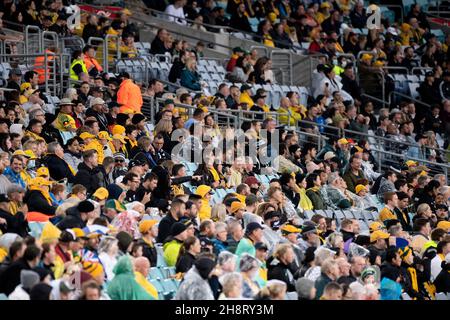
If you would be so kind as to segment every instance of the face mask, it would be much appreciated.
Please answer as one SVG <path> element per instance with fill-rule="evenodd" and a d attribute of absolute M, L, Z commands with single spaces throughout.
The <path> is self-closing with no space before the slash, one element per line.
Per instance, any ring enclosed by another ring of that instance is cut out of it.
<path fill-rule="evenodd" d="M 35 168 L 36 164 L 35 166 L 35 160 L 29 160 L 27 164 L 27 168 L 32 169 L 30 168 Z"/>
<path fill-rule="evenodd" d="M 342 63 L 342 67 L 345 68 L 347 64 L 347 61 L 344 60 Z"/>
<path fill-rule="evenodd" d="M 333 59 L 332 63 L 333 61 L 333 65 L 337 65 L 338 63 L 337 59 Z"/>

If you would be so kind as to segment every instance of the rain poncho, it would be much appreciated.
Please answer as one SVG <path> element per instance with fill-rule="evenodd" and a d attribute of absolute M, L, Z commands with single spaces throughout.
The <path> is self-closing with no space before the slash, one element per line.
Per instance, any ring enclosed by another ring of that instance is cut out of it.
<path fill-rule="evenodd" d="M 114 268 L 113 271 L 115 275 L 111 282 L 108 284 L 108 288 L 107 290 L 108 294 L 112 300 L 154 300 L 154 298 L 147 293 L 136 281 L 130 256 L 126 255 L 120 258 Z"/>
<path fill-rule="evenodd" d="M 388 278 L 383 278 L 380 285 L 381 300 L 400 300 L 402 289 L 401 285 L 398 283 Z"/>

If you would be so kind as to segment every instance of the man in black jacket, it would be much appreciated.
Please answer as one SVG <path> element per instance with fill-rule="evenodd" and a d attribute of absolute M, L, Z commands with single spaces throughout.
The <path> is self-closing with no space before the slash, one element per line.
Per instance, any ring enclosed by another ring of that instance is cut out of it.
<path fill-rule="evenodd" d="M 187 51 L 182 50 L 179 55 L 179 57 L 175 59 L 171 68 L 169 74 L 168 78 L 170 82 L 174 83 L 178 82 L 176 81 L 181 78 L 181 75 L 182 71 L 185 67 L 185 61 L 188 56 Z"/>
<path fill-rule="evenodd" d="M 89 218 L 94 218 L 95 214 L 94 212 L 95 208 L 92 202 L 86 200 L 80 202 L 76 207 L 72 207 L 66 210 L 67 215 L 57 226 L 59 229 L 64 230 L 74 228 L 79 228 L 81 229 L 85 227 L 87 222 Z"/>
<path fill-rule="evenodd" d="M 86 187 L 88 195 L 93 194 L 98 188 L 103 187 L 107 187 L 103 185 L 104 178 L 102 174 L 98 167 L 98 155 L 97 151 L 91 149 L 84 152 L 83 155 L 83 161 L 78 167 L 78 171 L 76 175 L 74 180 L 74 184 L 80 184 Z"/>
<path fill-rule="evenodd" d="M 64 150 L 58 142 L 50 142 L 47 148 L 49 153 L 44 157 L 43 162 L 45 163 L 49 170 L 51 178 L 57 181 L 67 178 L 69 183 L 73 183 L 75 177 L 67 162 L 64 159 Z"/>
<path fill-rule="evenodd" d="M 230 20 L 230 26 L 231 26 L 236 29 L 244 31 L 249 33 L 253 33 L 252 27 L 251 26 L 247 15 L 246 14 L 246 8 L 244 3 L 242 1 L 238 7 L 236 11 L 232 16 Z"/>
<path fill-rule="evenodd" d="M 170 235 L 170 231 L 173 224 L 179 221 L 179 219 L 185 215 L 185 204 L 183 201 L 175 199 L 171 204 L 170 210 L 164 218 L 160 221 L 159 226 L 157 242 L 162 244 L 169 235 Z"/>
<path fill-rule="evenodd" d="M 106 114 L 108 111 L 107 107 L 105 105 L 105 101 L 101 98 L 95 98 L 91 100 L 91 105 L 89 109 L 87 109 L 86 113 L 86 117 L 94 117 L 98 122 L 100 132 L 101 131 L 108 131 L 108 120 Z"/>
<path fill-rule="evenodd" d="M 150 53 L 154 55 L 157 54 L 165 54 L 166 50 L 164 43 L 169 34 L 166 29 L 159 29 L 157 33 L 157 35 L 152 42 L 151 45 Z"/>
<path fill-rule="evenodd" d="M 8 295 L 14 291 L 16 287 L 20 284 L 20 275 L 22 270 L 30 270 L 36 267 L 39 263 L 40 259 L 41 251 L 38 247 L 34 245 L 29 245 L 26 249 L 22 258 L 11 264 L 0 276 L 0 292 Z"/>
<path fill-rule="evenodd" d="M 88 23 L 86 25 L 83 29 L 82 37 L 85 42 L 86 43 L 87 43 L 90 37 L 95 37 L 100 38 L 101 34 L 98 28 L 98 17 L 95 15 L 89 15 L 88 19 Z"/>

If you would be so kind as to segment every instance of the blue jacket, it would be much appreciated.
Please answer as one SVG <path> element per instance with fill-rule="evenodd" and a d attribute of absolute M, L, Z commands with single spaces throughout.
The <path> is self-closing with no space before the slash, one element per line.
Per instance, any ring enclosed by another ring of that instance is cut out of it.
<path fill-rule="evenodd" d="M 201 90 L 200 79 L 201 81 L 200 75 L 196 72 L 191 71 L 186 68 L 182 70 L 180 83 L 182 86 L 192 90 L 199 91 Z"/>
<path fill-rule="evenodd" d="M 20 173 L 16 173 L 10 168 L 12 167 L 7 167 L 4 172 L 4 175 L 13 183 L 18 184 L 24 188 L 26 188 L 26 186 L 25 182 L 22 178 Z"/>

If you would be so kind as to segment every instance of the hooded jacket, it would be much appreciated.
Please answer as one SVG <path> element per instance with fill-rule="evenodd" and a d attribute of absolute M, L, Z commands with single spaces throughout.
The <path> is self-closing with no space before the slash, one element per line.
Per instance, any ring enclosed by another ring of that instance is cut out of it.
<path fill-rule="evenodd" d="M 108 287 L 107 292 L 111 300 L 155 300 L 142 286 L 137 283 L 133 270 L 133 266 L 131 261 L 130 256 L 126 255 L 120 258 L 114 268 L 113 271 L 115 275 L 113 279 L 109 283 Z"/>
<path fill-rule="evenodd" d="M 214 296 L 210 286 L 208 280 L 201 276 L 197 266 L 194 266 L 185 274 L 184 279 L 180 286 L 174 299 L 175 300 L 214 300 Z"/>

